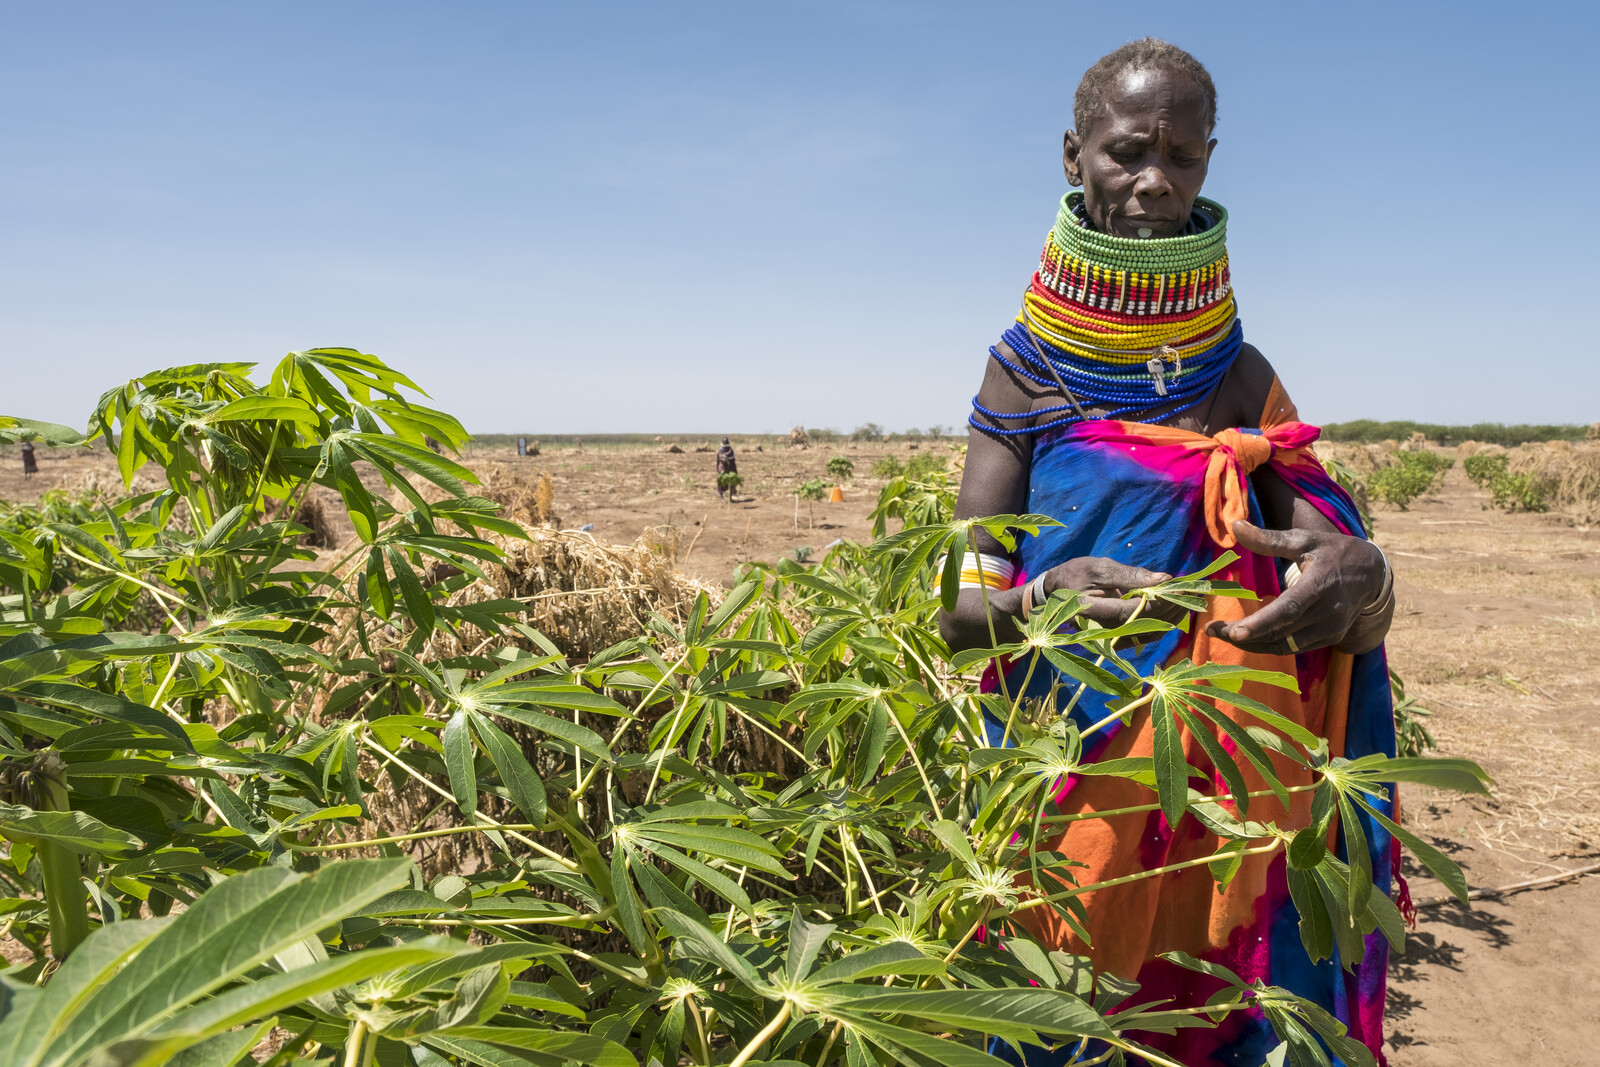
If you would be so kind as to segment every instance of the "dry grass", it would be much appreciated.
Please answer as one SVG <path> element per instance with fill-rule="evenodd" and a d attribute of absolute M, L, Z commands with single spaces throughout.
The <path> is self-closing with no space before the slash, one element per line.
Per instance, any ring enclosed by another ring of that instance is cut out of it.
<path fill-rule="evenodd" d="M 339 542 L 330 508 L 319 495 L 313 494 L 308 496 L 296 511 L 293 521 L 309 531 L 299 536 L 299 544 L 317 548 L 335 548 Z"/>
<path fill-rule="evenodd" d="M 560 519 L 554 511 L 554 486 L 549 474 L 543 470 L 533 471 L 519 464 L 489 461 L 475 463 L 473 468 L 482 480 L 476 494 L 496 501 L 504 507 L 503 516 L 526 527 L 560 526 Z"/>
<path fill-rule="evenodd" d="M 721 601 L 722 591 L 678 573 L 662 542 L 642 539 L 631 545 L 606 545 L 586 533 L 544 527 L 527 529 L 527 541 L 489 535 L 488 539 L 505 554 L 505 564 L 487 567 L 488 582 L 475 582 L 453 593 L 447 603 L 458 604 L 510 598 L 527 605 L 521 620 L 549 638 L 570 660 L 583 661 L 604 648 L 640 634 L 653 612 L 679 623 L 697 595 L 704 591 L 714 604 Z M 433 640 L 460 643 L 459 639 L 440 632 Z M 448 655 L 472 649 L 429 649 Z"/>
<path fill-rule="evenodd" d="M 1547 498 L 1554 512 L 1580 525 L 1591 525 L 1600 520 L 1600 444 L 1557 441 L 1522 446 L 1510 451 L 1510 471 L 1534 475 L 1548 487 Z"/>

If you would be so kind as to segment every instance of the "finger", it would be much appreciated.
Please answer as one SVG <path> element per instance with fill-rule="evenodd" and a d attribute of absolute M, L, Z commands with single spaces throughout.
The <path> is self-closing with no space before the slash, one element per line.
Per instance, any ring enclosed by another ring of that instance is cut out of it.
<path fill-rule="evenodd" d="M 1311 651 L 1336 644 L 1343 638 L 1344 628 L 1336 621 L 1318 620 L 1310 625 L 1291 632 L 1234 641 L 1229 641 L 1246 652 L 1275 655 L 1286 655 Z M 1216 634 L 1224 640 L 1230 640 L 1225 635 Z"/>
<path fill-rule="evenodd" d="M 1245 520 L 1236 520 L 1231 528 L 1239 545 L 1252 553 L 1297 561 L 1311 550 L 1311 534 L 1304 530 L 1274 530 L 1258 527 Z"/>
<path fill-rule="evenodd" d="M 1312 603 L 1312 595 L 1300 593 L 1301 586 L 1297 586 L 1245 619 L 1237 622 L 1226 623 L 1219 620 L 1208 625 L 1207 632 L 1242 647 L 1244 642 L 1262 642 L 1278 640 L 1303 628 L 1302 620 Z"/>
<path fill-rule="evenodd" d="M 1149 618 L 1168 623 L 1179 623 L 1190 611 L 1181 605 L 1155 598 L 1149 598 L 1142 617 Z"/>
<path fill-rule="evenodd" d="M 1115 627 L 1127 622 L 1137 607 L 1139 602 L 1107 597 L 1085 596 L 1083 616 L 1100 625 L 1108 627 Z"/>
<path fill-rule="evenodd" d="M 1151 586 L 1170 580 L 1170 575 L 1140 567 L 1126 565 L 1110 559 L 1097 559 L 1090 571 L 1090 577 L 1101 589 L 1123 591 Z"/>

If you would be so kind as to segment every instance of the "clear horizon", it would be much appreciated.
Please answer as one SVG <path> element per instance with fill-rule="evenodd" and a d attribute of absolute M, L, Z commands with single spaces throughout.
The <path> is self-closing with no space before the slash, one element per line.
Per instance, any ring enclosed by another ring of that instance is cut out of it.
<path fill-rule="evenodd" d="M 688 423 L 714 434 L 784 432 L 790 427 L 961 425 L 991 345 L 1010 320 L 1064 186 L 1058 152 L 1079 74 L 1101 54 L 1138 35 L 1163 35 L 1204 60 L 1220 88 L 1219 144 L 1205 192 L 1226 205 L 1245 335 L 1269 356 L 1307 419 L 1582 424 L 1600 420 L 1588 342 L 1569 324 L 1595 303 L 1600 222 L 1571 181 L 1595 171 L 1595 9 L 1562 4 L 1154 5 L 1086 20 L 1054 5 L 871 4 L 612 6 L 374 4 L 241 6 L 72 4 L 4 6 L 0 179 L 7 230 L 0 254 L 1 413 L 82 425 L 99 392 L 156 366 L 215 361 L 275 362 L 286 350 L 338 344 L 376 353 L 427 388 L 435 403 L 481 433 L 673 433 Z"/>

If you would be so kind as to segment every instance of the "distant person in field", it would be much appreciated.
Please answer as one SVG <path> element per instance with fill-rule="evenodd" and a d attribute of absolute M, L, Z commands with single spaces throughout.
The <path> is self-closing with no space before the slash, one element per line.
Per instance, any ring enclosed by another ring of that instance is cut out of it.
<path fill-rule="evenodd" d="M 1017 317 L 988 352 L 973 409 L 957 518 L 1041 512 L 1063 523 L 1022 538 L 1014 552 L 975 528 L 957 608 L 941 617 L 941 632 L 956 650 L 1017 640 L 1018 625 L 1058 589 L 1088 593 L 1088 617 L 1107 626 L 1125 622 L 1141 601 L 1121 595 L 1202 568 L 1231 550 L 1240 557 L 1215 576 L 1243 584 L 1261 599 L 1211 598 L 1186 627 L 1123 653 L 1142 676 L 1182 658 L 1289 673 L 1302 692 L 1247 682 L 1244 693 L 1328 741 L 1333 758 L 1396 752 L 1392 705 L 1382 643 L 1394 609 L 1392 577 L 1383 553 L 1365 538 L 1357 511 L 1309 450 L 1319 431 L 1302 423 L 1266 356 L 1245 340 L 1234 302 L 1223 205 L 1199 196 L 1214 148 L 1217 101 L 1212 79 L 1199 60 L 1171 44 L 1147 37 L 1104 56 L 1082 77 L 1062 149 L 1067 183 L 1082 190 L 1065 196 Z M 1019 914 L 1046 947 L 1091 957 L 1097 969 L 1140 982 L 1137 1002 L 1171 999 L 1174 1010 L 1202 1007 L 1219 982 L 1156 958 L 1174 950 L 1227 966 L 1247 982 L 1264 980 L 1317 1002 L 1381 1057 L 1387 944 L 1377 933 L 1366 937 L 1364 959 L 1349 970 L 1312 960 L 1302 945 L 1282 849 L 1247 857 L 1224 889 L 1200 865 L 1079 896 L 1089 944 L 1075 933 L 1064 909 L 1041 906 Z M 1154 792 L 1127 779 L 1083 774 L 1065 781 L 1052 812 L 1068 815 L 1134 808 L 1131 814 L 1073 821 L 1043 846 L 1085 864 L 1072 872 L 1080 886 L 1211 856 L 1224 841 L 1188 816 L 1175 831 L 1151 805 Z M 1218 1026 L 1150 1036 L 1153 1048 L 1182 1064 L 1259 1064 L 1278 1041 L 1260 1012 L 1234 1011 Z M 1083 735 L 1085 760 L 1152 757 L 1154 730 L 1149 705 L 1122 727 L 1101 692 L 1085 691 L 1070 713 Z M 1409 907 L 1391 834 L 1362 812 L 1375 891 Z M 1029 680 L 1025 657 L 1006 676 L 1007 692 L 1063 706 L 1080 687 L 1042 662 Z M 1186 730 L 1179 736 L 1186 761 L 1219 782 L 1209 751 L 1234 752 L 1239 744 L 1207 720 L 1196 719 L 1211 735 L 1204 746 Z M 1309 826 L 1312 793 L 1299 792 L 1287 812 L 1270 793 L 1251 801 L 1248 818 Z M 1310 785 L 1313 772 L 1279 759 L 1286 786 Z M 1284 230 L 1284 239 L 1314 239 L 1316 214 L 1306 204 L 1308 230 Z M 1265 779 L 1240 757 L 1247 789 L 1262 790 Z M 1027 1063 L 1065 1063 L 1066 1057 L 1034 1049 Z M 1260 724 L 1222 703 L 1218 710 L 1233 723 Z M 1060 875 L 1042 873 L 1042 893 L 1061 891 Z M 1373 798 L 1375 807 L 1396 818 L 1393 798 Z M 1000 1041 L 990 1051 L 1015 1063 L 1017 1054 Z M 1004 723 L 989 722 L 992 744 L 1003 741 Z M 990 631 L 981 581 L 996 618 Z"/>
<path fill-rule="evenodd" d="M 35 448 L 32 442 L 23 442 L 21 446 L 21 453 L 24 478 L 28 478 L 39 472 L 35 453 Z"/>
<path fill-rule="evenodd" d="M 735 453 L 728 438 L 721 438 L 721 445 L 715 456 L 717 474 L 719 481 L 717 488 L 719 499 L 723 497 L 726 490 L 720 483 L 720 476 L 727 473 L 737 473 L 737 463 Z"/>

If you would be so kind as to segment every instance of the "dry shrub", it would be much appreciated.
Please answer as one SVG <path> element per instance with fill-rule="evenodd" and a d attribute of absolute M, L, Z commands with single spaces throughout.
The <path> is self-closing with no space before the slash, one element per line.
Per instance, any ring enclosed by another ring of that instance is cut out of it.
<path fill-rule="evenodd" d="M 320 496 L 311 493 L 302 503 L 296 511 L 293 521 L 297 524 L 306 528 L 308 532 L 300 535 L 298 541 L 300 545 L 316 548 L 332 548 L 337 546 L 339 541 L 330 513 L 331 509 L 324 503 Z"/>
<path fill-rule="evenodd" d="M 1369 457 L 1365 446 L 1359 444 L 1317 441 L 1312 449 L 1315 455 L 1324 462 L 1331 461 L 1345 465 L 1358 474 L 1364 475 L 1372 470 L 1374 465 Z"/>
<path fill-rule="evenodd" d="M 1584 526 L 1600 522 L 1600 445 L 1559 441 L 1524 445 L 1509 452 L 1511 473 L 1533 475 L 1546 488 L 1546 499 L 1552 510 L 1571 521 Z"/>
<path fill-rule="evenodd" d="M 1458 446 L 1457 453 L 1460 458 L 1465 459 L 1477 455 L 1505 455 L 1508 449 L 1498 444 L 1468 440 Z"/>
<path fill-rule="evenodd" d="M 158 484 L 136 472 L 129 486 L 124 486 L 118 474 L 89 467 L 70 480 L 62 483 L 57 487 L 73 499 L 89 501 L 96 505 L 113 503 L 127 496 L 141 495 L 159 488 Z"/>
<path fill-rule="evenodd" d="M 796 426 L 791 429 L 788 439 L 788 447 L 793 448 L 808 448 L 809 444 L 809 437 L 803 426 Z"/>
<path fill-rule="evenodd" d="M 1411 452 L 1426 451 L 1431 445 L 1423 432 L 1413 432 L 1404 443 L 1398 446 L 1400 451 Z"/>
<path fill-rule="evenodd" d="M 680 626 L 695 597 L 703 591 L 714 606 L 722 601 L 722 592 L 676 572 L 671 557 L 643 538 L 631 545 L 606 545 L 586 533 L 525 525 L 529 540 L 486 535 L 506 556 L 503 564 L 484 565 L 487 581 L 472 581 L 451 593 L 446 603 L 456 605 L 515 598 L 527 606 L 519 620 L 541 632 L 572 661 L 581 662 L 602 649 L 642 633 L 650 615 L 657 612 Z M 438 808 L 449 785 L 442 776 L 430 776 L 434 789 L 371 754 L 363 755 L 362 778 L 377 783 L 377 792 L 367 798 L 368 813 L 379 836 L 458 825 L 462 818 L 451 803 Z M 476 834 L 429 838 L 414 855 L 429 880 L 442 873 L 468 873 L 493 864 L 496 849 Z M 533 642 L 513 632 L 494 636 L 467 625 L 457 635 L 440 628 L 418 654 L 426 662 L 483 653 L 487 646 L 514 645 L 542 655 Z M 730 722 L 725 762 L 733 771 L 750 766 L 777 766 L 776 742 L 740 723 Z M 564 769 L 531 728 L 513 722 L 502 722 L 541 777 L 549 781 Z M 404 636 L 384 626 L 370 636 L 381 663 L 393 658 L 384 649 L 403 646 Z M 483 794 L 480 810 L 490 818 L 518 823 L 522 818 L 504 801 Z M 609 738 L 619 725 L 615 718 L 585 712 L 580 717 L 581 724 Z M 642 727 L 634 727 L 618 746 L 621 751 L 639 751 L 653 715 Z M 551 849 L 568 847 L 558 833 L 529 835 Z M 628 775 L 617 783 L 626 796 L 645 787 Z M 348 612 L 336 614 L 334 633 L 344 629 Z M 323 721 L 319 706 L 310 709 L 313 719 Z M 492 481 L 481 465 L 478 471 L 486 484 Z"/>
<path fill-rule="evenodd" d="M 1394 460 L 1375 445 L 1318 441 L 1313 448 L 1313 452 L 1319 459 L 1332 461 L 1343 464 L 1359 477 L 1363 478 L 1377 470 L 1393 464 Z"/>
<path fill-rule="evenodd" d="M 554 486 L 549 474 L 542 470 L 535 471 L 519 464 L 489 461 L 473 464 L 481 485 L 470 491 L 503 505 L 502 516 L 528 528 L 560 525 L 553 506 Z"/>
<path fill-rule="evenodd" d="M 680 574 L 674 567 L 671 555 L 660 550 L 660 542 L 643 538 L 631 545 L 606 545 L 587 533 L 531 527 L 526 542 L 491 535 L 489 539 L 507 555 L 504 565 L 486 568 L 490 583 L 476 582 L 452 594 L 450 603 L 467 603 L 497 598 L 517 599 L 528 606 L 522 620 L 548 637 L 571 660 L 582 661 L 605 648 L 641 633 L 652 612 L 679 622 L 697 594 L 704 590 L 715 604 L 721 600 L 721 591 Z"/>

